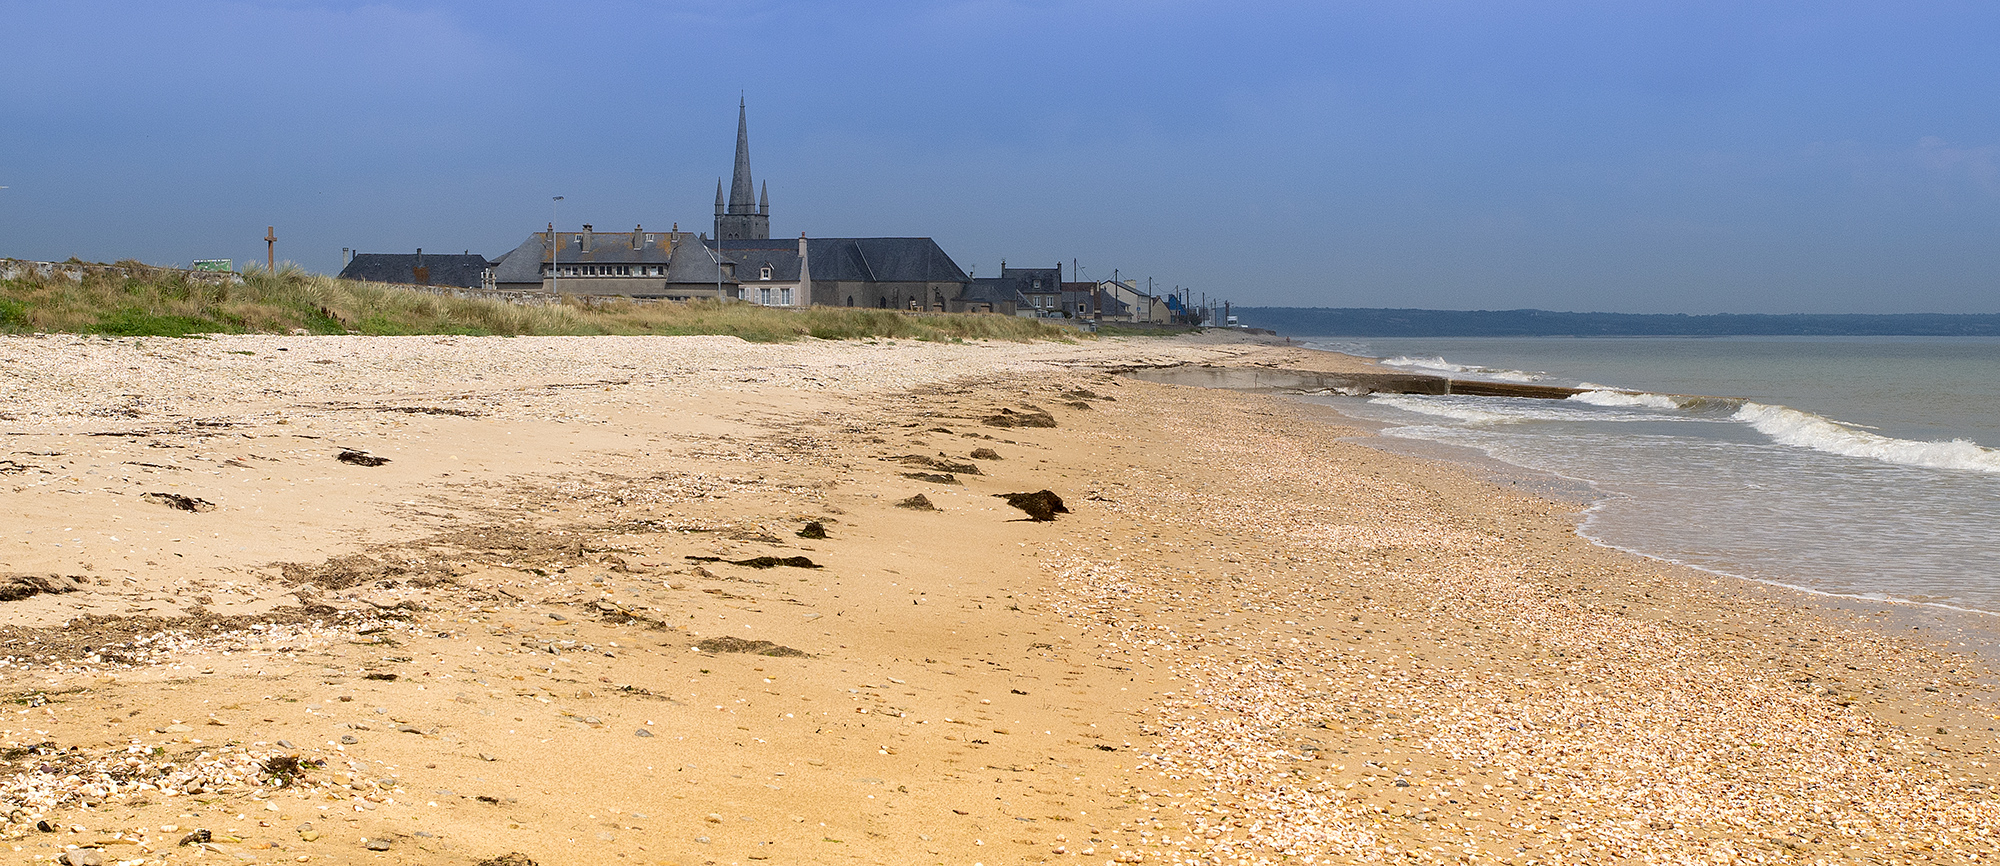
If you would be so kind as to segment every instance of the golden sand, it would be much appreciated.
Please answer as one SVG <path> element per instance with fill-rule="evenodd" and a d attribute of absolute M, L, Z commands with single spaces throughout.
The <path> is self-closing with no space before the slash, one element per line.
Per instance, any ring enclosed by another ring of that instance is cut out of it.
<path fill-rule="evenodd" d="M 0 338 L 1 573 L 35 576 L 5 608 L 0 793 L 13 808 L 0 848 L 28 863 L 94 847 L 106 862 L 523 863 L 1528 862 L 1979 862 L 2000 853 L 1991 768 L 1995 708 L 1979 664 L 1872 623 L 1881 612 L 1829 606 L 1592 546 L 1571 532 L 1575 506 L 1502 487 L 1465 468 L 1372 450 L 1331 410 L 1286 399 L 1131 382 L 1104 369 L 1181 362 L 1341 368 L 1357 362 L 1231 342 L 1132 340 L 1087 345 L 745 344 L 724 338 L 400 339 L 231 337 L 208 341 Z M 1070 513 L 1036 523 L 994 494 L 1058 492 Z M 182 511 L 146 493 L 202 499 L 212 510 Z M 374 467 L 338 461 L 343 448 L 389 459 Z M 992 426 L 1042 412 L 1056 427 Z M 896 507 L 921 493 L 937 510 Z"/>

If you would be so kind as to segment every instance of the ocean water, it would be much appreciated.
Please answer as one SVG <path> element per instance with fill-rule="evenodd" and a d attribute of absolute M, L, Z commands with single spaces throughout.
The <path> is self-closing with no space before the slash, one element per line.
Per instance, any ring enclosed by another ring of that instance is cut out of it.
<path fill-rule="evenodd" d="M 1601 543 L 1725 574 L 1843 596 L 1897 600 L 2000 615 L 2000 338 L 1468 338 L 1394 339 L 1303 338 L 1310 346 L 1374 357 L 1403 369 L 1467 378 L 1598 388 L 1570 400 L 1401 395 L 1317 398 L 1348 414 L 1389 424 L 1384 435 L 1469 447 L 1504 462 L 1585 483 L 1597 494 L 1580 529 Z"/>

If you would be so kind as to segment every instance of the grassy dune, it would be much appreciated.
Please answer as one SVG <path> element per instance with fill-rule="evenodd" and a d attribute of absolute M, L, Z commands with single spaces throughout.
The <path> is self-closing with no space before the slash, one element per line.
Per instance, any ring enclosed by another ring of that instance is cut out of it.
<path fill-rule="evenodd" d="M 186 336 L 209 333 L 286 333 L 299 328 L 313 334 L 610 335 L 732 335 L 754 342 L 782 342 L 801 338 L 844 339 L 883 337 L 928 340 L 993 339 L 1015 341 L 1075 339 L 1079 332 L 1028 319 L 988 314 L 913 313 L 889 310 L 819 307 L 796 310 L 709 301 L 650 303 L 623 301 L 527 306 L 492 300 L 454 298 L 401 288 L 309 274 L 290 264 L 273 271 L 251 267 L 240 284 L 209 284 L 179 272 L 120 261 L 124 274 L 95 268 L 81 280 L 32 277 L 0 281 L 0 333 L 83 333 L 128 336 Z"/>

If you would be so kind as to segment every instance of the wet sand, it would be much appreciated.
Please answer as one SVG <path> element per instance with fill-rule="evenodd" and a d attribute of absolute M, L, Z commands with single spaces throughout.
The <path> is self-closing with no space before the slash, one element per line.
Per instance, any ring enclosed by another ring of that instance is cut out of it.
<path fill-rule="evenodd" d="M 1541 498 L 1457 466 L 1363 447 L 1337 412 L 1292 400 L 1135 382 L 1103 370 L 1166 363 L 1300 363 L 1246 342 L 1134 339 L 1085 345 L 747 344 L 728 339 L 222 338 L 203 342 L 48 338 L 0 338 L 0 509 L 18 516 L 0 532 L 0 572 L 38 576 L 0 609 L 7 641 L 0 786 L 15 807 L 3 841 L 25 861 L 96 846 L 108 862 L 520 863 L 1378 862 L 1972 862 L 1995 855 L 1994 705 L 1977 662 L 1866 622 L 1871 615 L 1591 546 L 1571 531 L 1575 503 Z M 1058 492 L 1070 513 L 1035 523 L 994 494 Z M 198 498 L 214 508 L 184 512 L 146 493 Z M 378 467 L 338 461 L 343 448 L 389 459 Z M 920 493 L 936 511 L 898 506 Z"/>

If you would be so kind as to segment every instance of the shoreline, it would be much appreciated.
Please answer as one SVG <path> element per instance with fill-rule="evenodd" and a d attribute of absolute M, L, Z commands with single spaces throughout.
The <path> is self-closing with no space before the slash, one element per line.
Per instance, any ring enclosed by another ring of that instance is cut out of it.
<path fill-rule="evenodd" d="M 0 457 L 30 468 L 0 476 L 0 499 L 31 523 L 0 533 L 0 572 L 86 575 L 85 585 L 0 606 L 18 650 L 0 680 L 24 705 L 0 730 L 8 748 L 54 743 L 85 780 L 136 746 L 178 757 L 179 791 L 118 789 L 31 813 L 71 832 L 7 823 L 3 843 L 47 859 L 76 844 L 171 864 L 197 857 L 175 841 L 199 826 L 223 853 L 324 863 L 479 863 L 514 850 L 540 862 L 1265 862 L 1288 856 L 1367 862 L 1746 859 L 1835 861 L 1992 855 L 1994 703 L 1984 667 L 1796 599 L 1744 597 L 1714 577 L 1592 544 L 1570 532 L 1576 506 L 1493 484 L 1461 468 L 1352 443 L 1362 431 L 1325 406 L 1138 382 L 1104 371 L 1163 363 L 1261 364 L 1274 350 L 1251 344 L 1150 338 L 1083 345 L 747 344 L 725 338 L 250 338 L 208 341 L 0 340 L 0 370 L 23 386 L 0 398 Z M 1030 523 L 993 494 L 1048 488 L 1072 513 Z M 324 762 L 290 788 L 256 780 L 255 762 L 286 755 Z M 0 781 L 49 794 L 61 782 L 29 764 L 0 768 Z M 136 498 L 157 490 L 213 501 L 216 511 L 186 513 Z M 762 556 L 806 556 L 816 568 L 730 565 Z M 389 458 L 378 468 L 337 462 L 338 447 Z M 896 507 L 921 492 L 937 511 Z"/>
<path fill-rule="evenodd" d="M 2000 665 L 2000 613 L 1944 603 L 1817 589 L 1773 579 L 1760 579 L 1683 562 L 1619 544 L 1579 531 L 1578 535 L 1598 546 L 1668 565 L 1739 582 L 1747 592 L 1789 594 L 1821 604 L 1848 609 L 1890 632 L 1936 628 L 1944 630 L 1955 650 L 1977 657 L 1985 665 Z M 1389 424 L 1345 415 L 1341 417 L 1370 432 L 1351 441 L 1391 453 L 1455 464 L 1494 483 L 1508 483 L 1554 501 L 1576 503 L 1579 530 L 1585 525 L 1590 508 L 1605 498 L 1589 482 L 1503 461 L 1472 447 L 1419 439 L 1403 439 L 1379 435 Z M 1294 395 L 1295 399 L 1340 411 L 1339 404 L 1308 395 Z"/>

